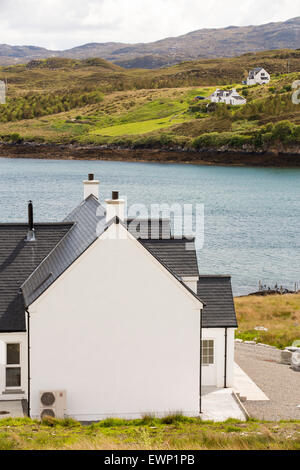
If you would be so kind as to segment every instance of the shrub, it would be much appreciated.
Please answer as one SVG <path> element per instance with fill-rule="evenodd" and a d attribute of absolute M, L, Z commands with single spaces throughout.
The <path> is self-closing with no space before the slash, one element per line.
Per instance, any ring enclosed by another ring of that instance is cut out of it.
<path fill-rule="evenodd" d="M 13 143 L 21 143 L 23 142 L 23 138 L 19 135 L 21 134 L 16 133 L 12 133 L 10 136 L 10 141 Z"/>
<path fill-rule="evenodd" d="M 197 149 L 205 148 L 216 147 L 220 145 L 220 134 L 216 132 L 211 132 L 213 133 L 206 133 L 194 139 L 192 143 L 192 146 Z"/>
<path fill-rule="evenodd" d="M 276 123 L 273 129 L 272 136 L 274 140 L 285 141 L 289 140 L 289 139 L 293 134 L 294 129 L 294 125 L 288 121 L 283 121 Z"/>

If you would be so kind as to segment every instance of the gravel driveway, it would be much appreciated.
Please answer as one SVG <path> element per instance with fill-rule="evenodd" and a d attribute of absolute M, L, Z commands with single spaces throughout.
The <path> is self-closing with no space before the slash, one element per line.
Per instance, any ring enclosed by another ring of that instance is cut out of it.
<path fill-rule="evenodd" d="M 236 348 L 235 359 L 237 363 L 262 390 L 268 397 L 271 400 L 267 402 L 253 401 L 246 401 L 244 404 L 250 416 L 259 419 L 271 421 L 300 419 L 300 383 L 300 372 L 293 371 L 289 366 L 256 358 L 254 354 Z"/>

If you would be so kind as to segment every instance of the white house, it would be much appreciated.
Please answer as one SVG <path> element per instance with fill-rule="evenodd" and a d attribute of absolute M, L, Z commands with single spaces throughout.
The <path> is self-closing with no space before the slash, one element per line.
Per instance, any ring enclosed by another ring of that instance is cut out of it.
<path fill-rule="evenodd" d="M 237 89 L 228 90 L 224 90 L 218 89 L 208 98 L 212 101 L 210 102 L 220 103 L 224 103 L 230 105 L 243 105 L 247 103 L 247 101 L 244 97 L 240 96 L 236 90 Z"/>
<path fill-rule="evenodd" d="M 47 414 L 59 417 L 69 416 L 82 421 L 93 421 L 111 417 L 136 418 L 148 413 L 160 416 L 179 411 L 188 416 L 198 416 L 201 411 L 201 392 L 204 386 L 231 387 L 233 382 L 234 344 L 234 331 L 237 326 L 230 276 L 204 276 L 199 273 L 194 243 L 189 240 L 172 238 L 170 221 L 165 219 L 149 220 L 125 219 L 124 203 L 114 191 L 112 199 L 106 201 L 106 209 L 99 201 L 98 183 L 91 174 L 89 180 L 84 182 L 84 200 L 62 223 L 33 223 L 33 203 L 29 203 L 29 224 L 12 223 L 0 225 L 0 400 L 23 400 L 32 418 L 39 418 Z M 153 227 L 157 229 L 158 236 L 153 238 Z"/>
<path fill-rule="evenodd" d="M 251 70 L 248 75 L 246 83 L 250 86 L 258 84 L 263 85 L 261 84 L 266 84 L 270 82 L 270 74 L 263 68 L 259 67 Z"/>
<path fill-rule="evenodd" d="M 5 104 L 6 102 L 6 87 L 5 82 L 0 80 L 0 104 Z"/>

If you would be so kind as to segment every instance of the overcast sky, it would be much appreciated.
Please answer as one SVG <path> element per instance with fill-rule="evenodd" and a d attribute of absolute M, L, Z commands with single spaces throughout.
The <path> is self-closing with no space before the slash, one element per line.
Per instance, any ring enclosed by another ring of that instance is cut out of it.
<path fill-rule="evenodd" d="M 36 45 L 46 47 L 50 49 L 65 49 L 91 42 L 107 42 L 111 41 L 132 43 L 153 41 L 171 36 L 177 36 L 202 28 L 225 27 L 231 25 L 237 26 L 286 20 L 293 17 L 300 16 L 300 7 L 299 0 L 143 0 L 0 0 L 0 44 L 23 45 Z"/>

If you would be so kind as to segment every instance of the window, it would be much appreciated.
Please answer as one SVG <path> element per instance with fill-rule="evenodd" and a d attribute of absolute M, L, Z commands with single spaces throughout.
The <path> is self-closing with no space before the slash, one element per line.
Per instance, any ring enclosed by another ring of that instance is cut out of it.
<path fill-rule="evenodd" d="M 21 378 L 20 355 L 20 344 L 7 344 L 6 347 L 6 388 L 17 388 L 21 386 Z"/>
<path fill-rule="evenodd" d="M 214 364 L 214 341 L 212 340 L 203 340 L 202 343 L 202 364 L 205 365 L 210 365 Z"/>

